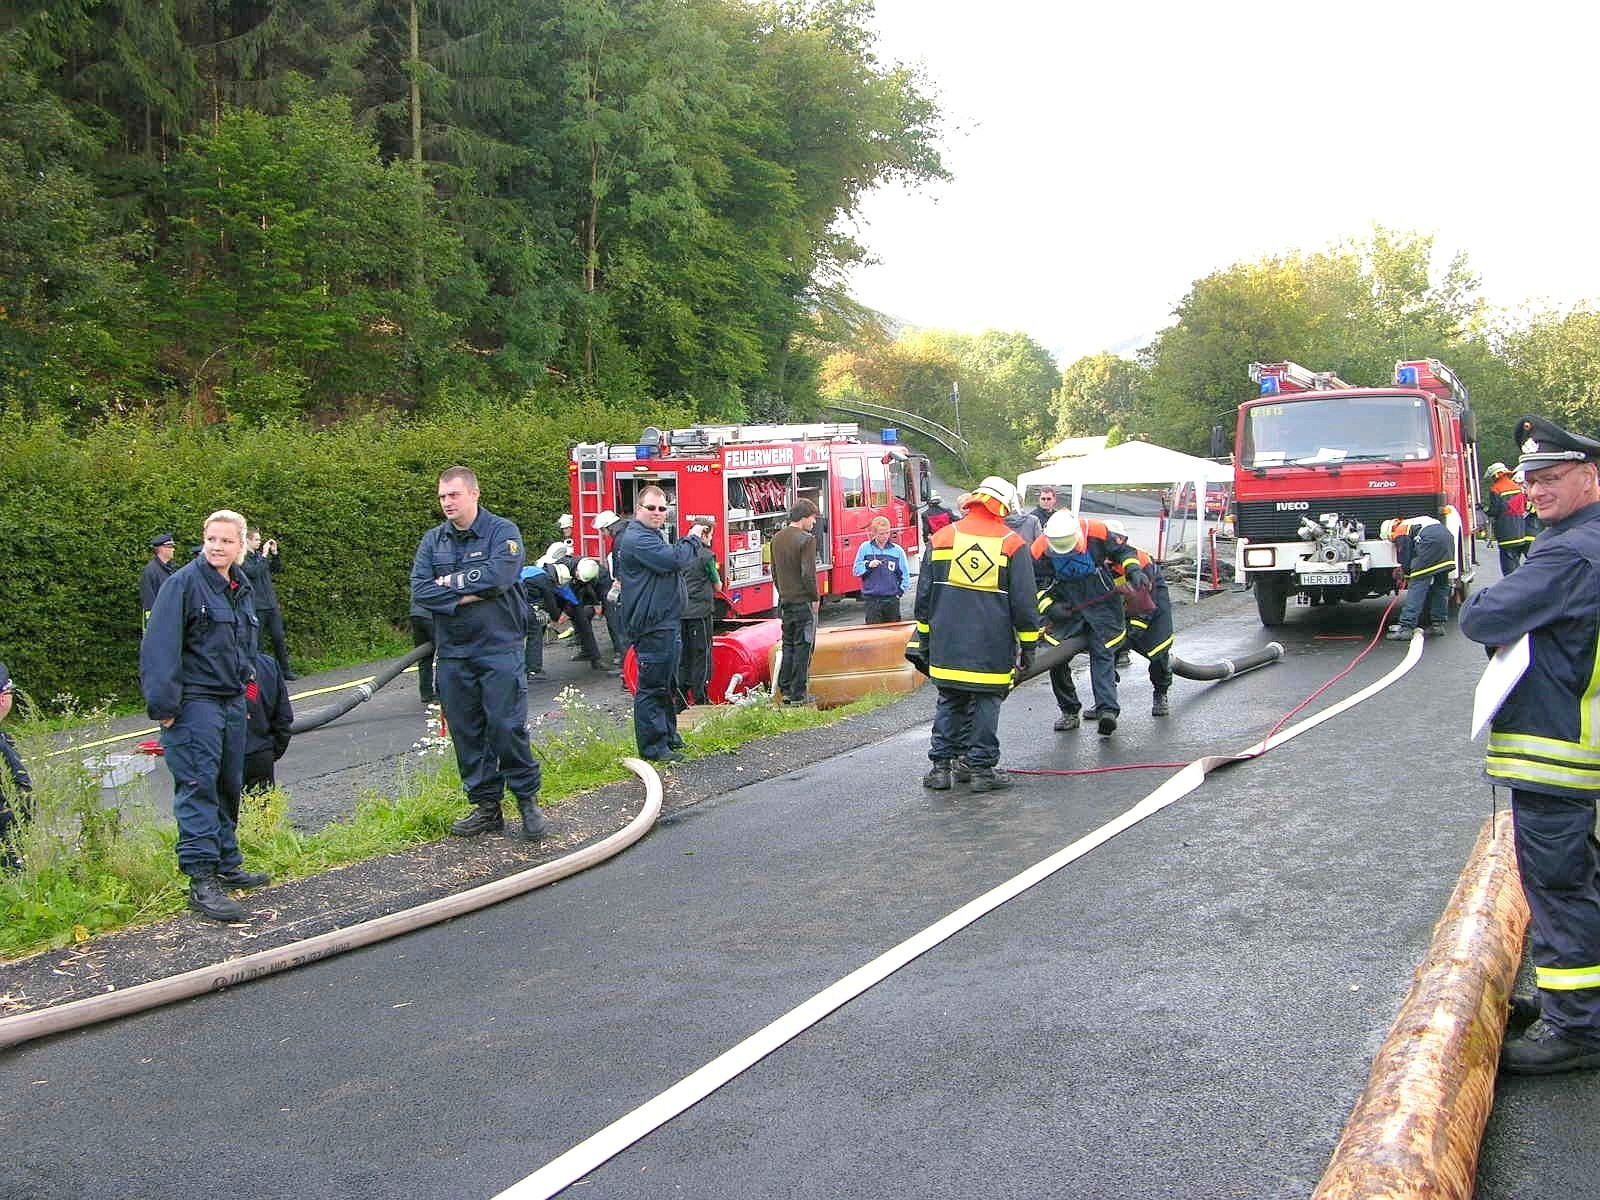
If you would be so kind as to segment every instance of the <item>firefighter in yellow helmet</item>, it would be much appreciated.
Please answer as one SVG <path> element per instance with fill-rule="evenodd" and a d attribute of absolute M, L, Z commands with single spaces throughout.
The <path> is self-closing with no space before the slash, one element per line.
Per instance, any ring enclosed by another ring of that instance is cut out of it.
<path fill-rule="evenodd" d="M 934 681 L 939 693 L 929 754 L 932 764 L 922 783 L 932 790 L 949 790 L 953 781 L 968 782 L 975 793 L 1011 786 L 1011 777 L 999 768 L 998 722 L 1001 703 L 1013 684 L 1016 671 L 1030 667 L 1038 638 L 1033 562 L 1024 540 L 1003 521 L 1016 504 L 1014 488 L 1002 478 L 990 476 L 963 498 L 961 519 L 934 532 L 918 583 L 914 612 L 916 627 L 906 651 L 907 658 Z"/>

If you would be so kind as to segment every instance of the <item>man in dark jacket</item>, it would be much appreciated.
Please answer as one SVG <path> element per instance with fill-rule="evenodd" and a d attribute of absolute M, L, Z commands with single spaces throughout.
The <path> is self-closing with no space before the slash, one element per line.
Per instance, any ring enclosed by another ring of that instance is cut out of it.
<path fill-rule="evenodd" d="M 27 807 L 32 788 L 31 778 L 9 736 L 0 731 L 0 872 L 21 870 L 22 862 L 16 847 L 14 835 L 18 824 L 27 814 Z M 0 663 L 0 723 L 10 714 L 14 697 L 14 684 L 4 663 Z"/>
<path fill-rule="evenodd" d="M 265 791 L 275 787 L 275 763 L 286 751 L 290 741 L 294 716 L 287 688 L 279 673 L 276 661 L 270 655 L 258 652 L 255 663 L 255 676 L 246 687 L 247 715 L 244 773 L 244 790 L 249 791 Z"/>
<path fill-rule="evenodd" d="M 678 675 L 678 708 L 709 703 L 709 688 L 712 670 L 712 636 L 717 589 L 720 582 L 715 557 L 709 546 L 702 546 L 697 549 L 694 559 L 682 569 L 685 591 L 685 602 L 680 627 L 682 651 Z"/>
<path fill-rule="evenodd" d="M 159 722 L 164 759 L 174 779 L 174 813 L 179 831 L 176 849 L 180 870 L 190 878 L 189 906 L 213 919 L 228 922 L 244 919 L 244 908 L 224 890 L 257 887 L 270 881 L 269 876 L 245 870 L 235 828 L 242 782 L 246 724 L 245 690 L 254 669 L 259 630 L 251 599 L 251 583 L 242 568 L 247 523 L 239 513 L 221 509 L 206 519 L 201 555 L 178 570 L 159 592 L 140 649 L 141 685 L 149 716 Z"/>
<path fill-rule="evenodd" d="M 157 596 L 161 587 L 178 569 L 173 561 L 175 550 L 174 536 L 170 531 L 155 536 L 150 543 L 152 558 L 144 567 L 139 580 L 142 616 L 141 628 L 148 623 Z"/>
<path fill-rule="evenodd" d="M 1031 665 L 1038 639 L 1033 560 L 1021 537 L 1002 520 L 1015 502 L 1014 488 L 1002 478 L 988 477 L 965 499 L 963 519 L 936 531 L 918 582 L 915 603 L 916 629 L 905 657 L 937 685 L 938 697 L 929 753 L 931 765 L 922 785 L 933 790 L 948 790 L 954 781 L 968 781 L 975 793 L 1010 787 L 1012 778 L 997 766 L 1000 753 L 998 726 L 1001 705 L 1019 671 Z"/>
<path fill-rule="evenodd" d="M 816 540 L 812 533 L 820 512 L 813 501 L 803 498 L 796 501 L 789 511 L 787 524 L 776 533 L 771 542 L 771 570 L 778 597 L 782 626 L 781 661 L 775 687 L 787 705 L 814 704 L 817 698 L 808 691 L 809 672 L 813 649 L 820 598 L 817 585 Z"/>
<path fill-rule="evenodd" d="M 271 643 L 273 655 L 285 680 L 295 680 L 300 677 L 290 668 L 283 621 L 275 588 L 274 577 L 282 568 L 278 544 L 275 539 L 268 539 L 263 545 L 260 530 L 252 528 L 249 533 L 249 552 L 244 565 L 253 587 L 253 596 L 262 631 Z"/>
<path fill-rule="evenodd" d="M 435 638 L 436 686 L 450 730 L 463 789 L 474 810 L 449 827 L 459 837 L 503 830 L 502 803 L 508 788 L 517 801 L 524 841 L 542 837 L 547 823 L 537 801 L 543 777 L 529 742 L 524 646 L 528 615 L 525 595 L 519 576 L 527 556 L 516 524 L 479 506 L 480 491 L 474 472 L 458 465 L 441 474 L 437 493 L 445 521 L 421 537 L 411 572 L 412 600 L 431 614 Z"/>
<path fill-rule="evenodd" d="M 1530 915 L 1528 946 L 1540 992 L 1541 1019 L 1503 1045 L 1501 1068 L 1515 1074 L 1543 1074 L 1600 1067 L 1600 849 L 1595 842 L 1596 798 L 1600 793 L 1600 734 L 1592 717 L 1600 692 L 1600 469 L 1600 442 L 1570 433 L 1541 418 L 1525 417 L 1516 425 L 1514 440 L 1523 450 L 1518 466 L 1547 526 L 1516 571 L 1474 594 L 1461 609 L 1461 633 L 1489 648 L 1528 642 L 1528 665 L 1493 717 L 1484 772 L 1492 783 L 1511 788 L 1515 850 Z"/>
<path fill-rule="evenodd" d="M 641 758 L 656 762 L 682 762 L 673 695 L 681 649 L 681 622 L 684 603 L 684 587 L 681 571 L 694 558 L 708 531 L 701 524 L 692 525 L 676 543 L 669 543 L 663 531 L 671 508 L 663 490 L 650 484 L 637 493 L 634 520 L 627 522 L 613 544 L 613 563 L 621 588 L 624 629 L 636 655 L 638 674 L 633 709 L 635 737 Z"/>

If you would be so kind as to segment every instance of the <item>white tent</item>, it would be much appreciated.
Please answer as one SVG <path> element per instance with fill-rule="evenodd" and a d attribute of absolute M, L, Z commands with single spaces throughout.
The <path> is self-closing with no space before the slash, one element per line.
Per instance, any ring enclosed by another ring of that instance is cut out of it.
<path fill-rule="evenodd" d="M 1233 482 L 1233 468 L 1146 442 L 1131 441 L 1084 456 L 1063 460 L 1020 475 L 1016 481 L 1019 495 L 1045 484 L 1072 489 L 1071 511 L 1078 513 L 1085 485 L 1141 485 L 1171 488 L 1175 497 L 1183 485 L 1193 483 L 1198 527 L 1196 550 L 1196 596 L 1198 600 L 1200 568 L 1206 540 L 1205 500 L 1207 484 Z"/>

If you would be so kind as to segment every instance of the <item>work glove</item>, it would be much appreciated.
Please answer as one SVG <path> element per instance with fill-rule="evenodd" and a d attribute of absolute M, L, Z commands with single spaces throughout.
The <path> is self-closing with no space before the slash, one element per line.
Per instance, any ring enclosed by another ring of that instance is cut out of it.
<path fill-rule="evenodd" d="M 1128 587 L 1146 591 L 1151 585 L 1149 578 L 1141 568 L 1135 566 L 1131 566 L 1125 569 L 1124 576 Z"/>

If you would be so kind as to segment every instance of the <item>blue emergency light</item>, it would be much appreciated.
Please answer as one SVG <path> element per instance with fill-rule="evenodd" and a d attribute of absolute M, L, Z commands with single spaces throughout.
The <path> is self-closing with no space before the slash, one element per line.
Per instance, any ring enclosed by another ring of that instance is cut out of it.
<path fill-rule="evenodd" d="M 1260 395 L 1274 395 L 1279 394 L 1280 388 L 1280 379 L 1275 375 L 1265 375 L 1260 381 Z"/>
<path fill-rule="evenodd" d="M 1413 365 L 1402 365 L 1397 370 L 1396 384 L 1400 386 L 1420 387 L 1420 382 L 1419 368 Z"/>
<path fill-rule="evenodd" d="M 884 444 L 898 444 L 898 431 L 894 428 L 885 428 L 881 430 L 881 442 Z"/>

